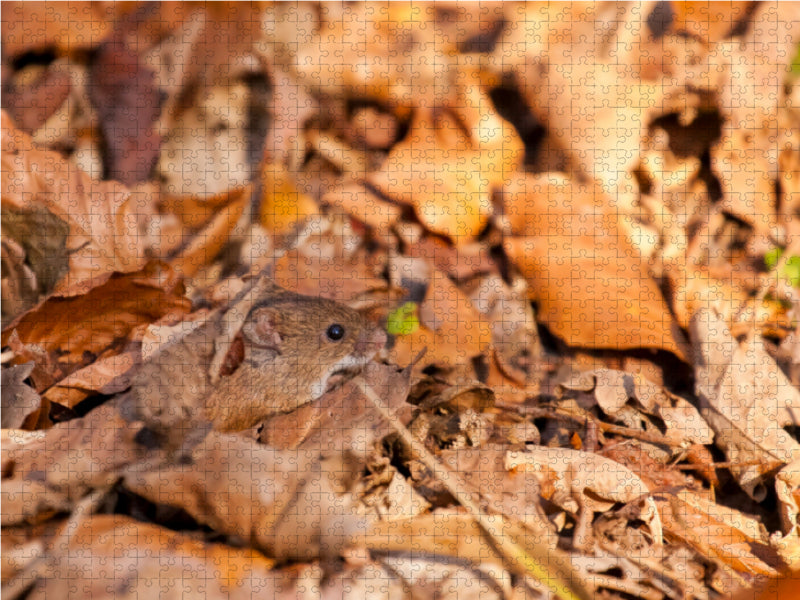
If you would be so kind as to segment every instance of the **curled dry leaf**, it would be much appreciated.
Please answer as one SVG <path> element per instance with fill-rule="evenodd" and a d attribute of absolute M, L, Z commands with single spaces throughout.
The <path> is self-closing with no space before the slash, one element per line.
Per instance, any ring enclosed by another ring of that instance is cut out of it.
<path fill-rule="evenodd" d="M 112 181 L 97 182 L 62 158 L 59 153 L 36 149 L 30 137 L 15 128 L 7 114 L 2 111 L 2 204 L 4 215 L 8 211 L 27 217 L 31 228 L 45 218 L 65 231 L 63 245 L 53 249 L 49 258 L 67 263 L 69 269 L 53 283 L 56 292 L 63 292 L 77 283 L 115 271 L 126 273 L 138 270 L 144 266 L 149 242 L 142 229 L 142 225 L 154 210 L 147 195 L 133 194 L 122 185 Z"/>
<path fill-rule="evenodd" d="M 506 468 L 522 471 L 536 478 L 545 498 L 573 513 L 577 513 L 578 523 L 573 541 L 578 546 L 584 543 L 581 539 L 590 523 L 594 511 L 606 510 L 618 502 L 628 503 L 643 500 L 645 507 L 642 517 L 649 527 L 654 545 L 659 546 L 663 543 L 661 519 L 646 484 L 628 468 L 615 461 L 595 454 L 570 449 L 538 447 L 524 452 L 508 452 L 506 456 Z"/>
<path fill-rule="evenodd" d="M 251 549 L 206 543 L 164 528 L 138 521 L 122 515 L 97 515 L 82 519 L 68 535 L 57 538 L 58 543 L 48 553 L 48 576 L 36 579 L 27 596 L 39 600 L 76 594 L 87 597 L 106 597 L 112 588 L 118 597 L 199 597 L 220 600 L 231 597 L 249 597 L 265 593 L 271 597 L 297 597 L 290 575 L 270 571 L 273 562 Z"/>
<path fill-rule="evenodd" d="M 763 342 L 752 333 L 744 343 L 735 342 L 722 318 L 712 311 L 700 311 L 692 320 L 692 333 L 695 346 L 696 392 L 700 399 L 700 412 L 716 434 L 716 444 L 725 452 L 731 464 L 730 469 L 744 490 L 759 502 L 767 495 L 762 479 L 777 467 L 800 460 L 800 444 L 783 428 L 800 424 L 800 392 L 793 386 L 764 349 Z"/>
<path fill-rule="evenodd" d="M 244 210 L 250 195 L 250 185 L 233 190 L 229 193 L 222 194 L 228 202 L 218 208 L 205 226 L 192 237 L 189 242 L 170 263 L 175 272 L 185 277 L 192 277 L 205 267 L 209 266 L 227 242 Z"/>
<path fill-rule="evenodd" d="M 68 374 L 83 366 L 87 356 L 97 357 L 107 352 L 117 353 L 123 340 L 128 339 L 134 329 L 140 325 L 153 323 L 168 314 L 182 315 L 188 313 L 191 302 L 182 296 L 180 284 L 163 265 L 154 262 L 142 272 L 115 275 L 82 295 L 54 296 L 11 323 L 3 332 L 3 344 L 8 343 L 9 337 L 14 331 L 23 344 L 35 344 L 53 357 L 54 361 Z"/>
<path fill-rule="evenodd" d="M 89 396 L 95 394 L 102 394 L 109 395 L 121 392 L 131 386 L 131 379 L 129 374 L 139 361 L 139 352 L 134 350 L 104 357 L 62 379 L 43 393 L 43 398 L 67 407 L 73 408 Z"/>
<path fill-rule="evenodd" d="M 339 457 L 322 459 L 313 451 L 275 450 L 240 436 L 211 433 L 191 452 L 191 465 L 168 465 L 156 471 L 130 473 L 125 477 L 126 487 L 153 502 L 182 508 L 196 519 L 220 532 L 241 537 L 279 559 L 308 559 L 336 555 L 365 524 L 365 519 L 356 515 L 356 500 L 348 490 L 360 466 Z"/>
<path fill-rule="evenodd" d="M 62 104 L 70 94 L 71 80 L 69 73 L 52 65 L 46 67 L 31 65 L 19 72 L 12 80 L 6 91 L 4 104 L 12 117 L 22 130 L 32 134 L 44 124 Z"/>
<path fill-rule="evenodd" d="M 714 557 L 724 565 L 742 574 L 771 576 L 777 574 L 778 562 L 769 547 L 769 541 L 763 531 L 763 526 L 755 519 L 737 510 L 712 502 L 688 490 L 681 490 L 674 494 L 657 492 L 654 497 L 664 523 L 664 528 L 670 537 L 680 539 L 694 548 L 704 556 Z"/>
<path fill-rule="evenodd" d="M 656 283 L 649 275 L 647 262 L 630 243 L 622 215 L 615 211 L 608 199 L 597 187 L 580 185 L 576 181 L 554 175 L 532 176 L 522 175 L 507 190 L 506 214 L 516 235 L 505 239 L 504 247 L 528 280 L 530 294 L 540 304 L 537 317 L 570 346 L 624 350 L 643 347 L 669 350 L 683 359 L 684 354 L 682 337 Z"/>
<path fill-rule="evenodd" d="M 684 399 L 673 395 L 663 388 L 647 380 L 639 374 L 635 374 L 609 369 L 599 369 L 581 374 L 583 378 L 590 376 L 594 378 L 594 396 L 602 411 L 610 416 L 619 417 L 629 408 L 629 400 L 635 399 L 641 407 L 642 412 L 660 417 L 666 426 L 666 437 L 678 441 L 686 440 L 699 444 L 710 444 L 713 440 L 713 433 L 694 406 Z M 566 382 L 558 384 L 565 388 L 589 390 L 584 386 L 575 387 L 575 382 Z"/>
<path fill-rule="evenodd" d="M 134 441 L 138 429 L 123 421 L 113 403 L 108 403 L 90 412 L 86 417 L 57 424 L 39 435 L 24 437 L 11 432 L 3 439 L 2 460 L 4 466 L 3 495 L 8 484 L 9 501 L 14 501 L 15 512 L 4 509 L 4 522 L 13 523 L 41 519 L 41 511 L 48 509 L 42 502 L 53 508 L 53 499 L 58 499 L 54 507 L 67 508 L 91 490 L 107 485 L 119 476 L 119 470 L 124 466 L 142 460 L 142 450 Z M 43 516 L 50 517 L 49 510 Z"/>

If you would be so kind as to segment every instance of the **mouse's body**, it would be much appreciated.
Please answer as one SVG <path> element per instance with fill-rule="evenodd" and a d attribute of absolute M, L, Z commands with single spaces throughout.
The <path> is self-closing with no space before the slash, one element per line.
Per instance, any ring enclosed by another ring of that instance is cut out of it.
<path fill-rule="evenodd" d="M 303 296 L 273 287 L 250 303 L 244 320 L 228 350 L 218 378 L 209 373 L 217 348 L 216 341 L 224 335 L 226 313 L 218 313 L 179 340 L 166 345 L 144 364 L 136 378 L 132 391 L 134 409 L 138 418 L 161 430 L 193 426 L 207 421 L 220 431 L 246 430 L 270 415 L 292 410 L 319 397 L 328 389 L 332 374 L 347 370 L 356 370 L 366 365 L 386 342 L 385 333 L 357 312 L 332 300 Z"/>

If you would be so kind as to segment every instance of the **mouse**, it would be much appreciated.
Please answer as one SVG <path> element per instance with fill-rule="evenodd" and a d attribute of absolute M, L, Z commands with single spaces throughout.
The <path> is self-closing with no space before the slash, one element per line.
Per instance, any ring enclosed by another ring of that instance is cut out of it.
<path fill-rule="evenodd" d="M 133 381 L 131 396 L 134 416 L 154 429 L 168 432 L 178 429 L 210 424 L 215 430 L 227 432 L 249 429 L 271 415 L 291 411 L 320 397 L 346 375 L 356 373 L 368 364 L 387 342 L 384 331 L 358 312 L 336 301 L 292 293 L 272 284 L 240 295 L 227 308 L 214 313 L 187 334 L 163 346 L 143 364 Z"/>

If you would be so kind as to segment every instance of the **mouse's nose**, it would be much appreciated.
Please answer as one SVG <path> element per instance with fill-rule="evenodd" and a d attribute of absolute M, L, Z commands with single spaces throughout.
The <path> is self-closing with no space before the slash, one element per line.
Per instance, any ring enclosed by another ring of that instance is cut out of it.
<path fill-rule="evenodd" d="M 378 328 L 362 332 L 356 341 L 354 347 L 355 353 L 366 358 L 370 358 L 382 348 L 386 344 L 387 338 L 386 333 L 382 330 Z"/>

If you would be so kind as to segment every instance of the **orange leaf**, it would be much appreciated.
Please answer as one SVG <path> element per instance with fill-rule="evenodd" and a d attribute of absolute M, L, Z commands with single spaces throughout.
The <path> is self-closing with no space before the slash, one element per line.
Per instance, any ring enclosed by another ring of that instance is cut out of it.
<path fill-rule="evenodd" d="M 621 225 L 620 215 L 610 209 L 611 203 L 599 189 L 582 187 L 567 178 L 546 175 L 520 178 L 509 191 L 506 212 L 511 223 L 522 235 L 506 239 L 505 250 L 519 266 L 528 281 L 531 295 L 539 302 L 539 318 L 570 346 L 595 348 L 626 349 L 643 347 L 664 349 L 684 358 L 673 319 L 657 285 L 648 273 L 646 262 L 633 247 Z"/>

